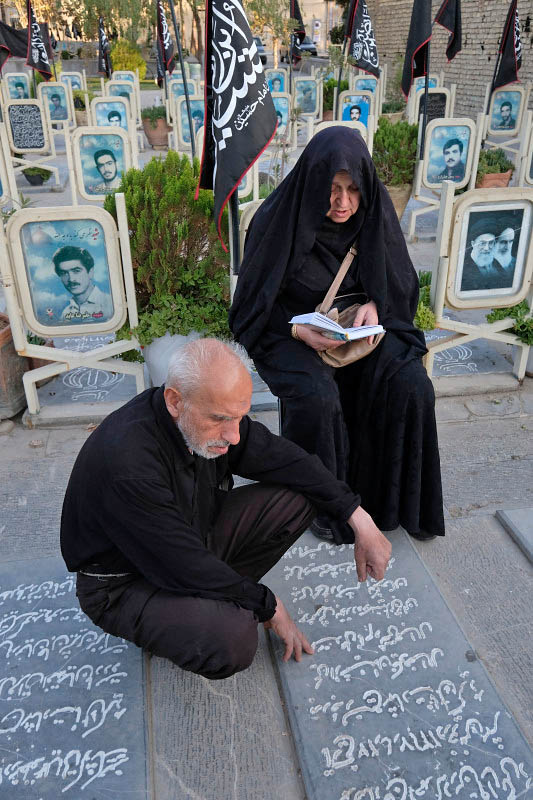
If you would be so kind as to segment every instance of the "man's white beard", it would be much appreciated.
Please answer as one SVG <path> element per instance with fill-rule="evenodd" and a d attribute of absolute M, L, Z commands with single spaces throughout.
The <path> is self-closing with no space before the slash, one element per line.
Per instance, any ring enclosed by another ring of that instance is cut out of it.
<path fill-rule="evenodd" d="M 211 447 L 227 447 L 231 444 L 224 440 L 209 440 L 204 443 L 198 442 L 198 434 L 191 422 L 187 410 L 184 410 L 179 420 L 176 421 L 176 425 L 183 437 L 187 447 L 197 455 L 207 459 L 213 459 L 218 457 L 223 454 L 212 453 L 208 448 Z"/>

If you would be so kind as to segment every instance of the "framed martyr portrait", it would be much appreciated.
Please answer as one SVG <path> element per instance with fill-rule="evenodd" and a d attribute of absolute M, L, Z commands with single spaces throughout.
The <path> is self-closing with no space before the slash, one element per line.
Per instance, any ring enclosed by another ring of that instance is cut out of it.
<path fill-rule="evenodd" d="M 184 96 L 185 91 L 183 79 L 171 79 L 167 85 L 169 95 L 176 99 L 179 97 Z M 199 94 L 197 86 L 195 81 L 191 79 L 187 79 L 187 88 L 189 96 L 195 95 Z"/>
<path fill-rule="evenodd" d="M 507 307 L 521 302 L 528 294 L 533 268 L 532 230 L 533 226 L 533 199 L 528 189 L 508 189 L 472 190 L 460 197 L 454 207 L 454 222 L 450 236 L 449 261 L 446 302 L 453 308 Z"/>
<path fill-rule="evenodd" d="M 97 127 L 118 127 L 126 131 L 129 131 L 129 121 L 131 117 L 129 109 L 129 99 L 121 97 L 96 97 L 91 102 L 92 117 Z"/>
<path fill-rule="evenodd" d="M 288 137 L 290 134 L 290 122 L 291 96 L 287 93 L 273 93 L 272 98 L 276 113 L 277 121 L 277 126 L 275 139 L 278 141 L 287 141 Z"/>
<path fill-rule="evenodd" d="M 136 74 L 134 71 L 126 70 L 118 70 L 113 72 L 113 80 L 122 81 L 129 81 L 135 83 L 136 81 Z"/>
<path fill-rule="evenodd" d="M 369 91 L 374 94 L 376 92 L 378 85 L 378 79 L 375 77 L 355 77 L 354 82 L 354 89 L 357 91 Z"/>
<path fill-rule="evenodd" d="M 108 194 L 118 190 L 121 184 L 123 174 L 131 167 L 130 146 L 128 134 L 120 128 L 104 131 L 95 127 L 85 127 L 74 131 L 72 138 L 72 146 L 79 194 L 85 199 L 103 199 Z"/>
<path fill-rule="evenodd" d="M 371 91 L 362 91 L 357 93 L 349 91 L 340 92 L 339 99 L 339 112 L 341 120 L 346 121 L 355 121 L 360 122 L 367 127 L 368 124 L 368 117 L 372 113 L 374 96 Z"/>
<path fill-rule="evenodd" d="M 83 83 L 83 76 L 81 72 L 62 72 L 59 77 L 59 81 L 64 84 L 70 84 L 72 90 L 83 90 L 84 86 Z"/>
<path fill-rule="evenodd" d="M 30 99 L 29 84 L 29 76 L 25 73 L 8 73 L 6 77 L 6 82 L 8 97 L 15 100 L 20 99 Z"/>
<path fill-rule="evenodd" d="M 80 335 L 115 331 L 121 327 L 126 318 L 126 306 L 115 222 L 109 214 L 101 208 L 79 206 L 74 208 L 23 209 L 11 218 L 6 228 L 6 234 L 12 255 L 15 281 L 25 323 L 34 333 L 44 336 L 73 334 Z"/>
<path fill-rule="evenodd" d="M 7 120 L 7 131 L 11 149 L 16 152 L 23 152 L 46 153 L 50 150 L 48 128 L 45 123 L 44 110 L 40 100 L 29 99 L 11 101 L 7 103 L 5 109 Z"/>
<path fill-rule="evenodd" d="M 129 101 L 132 119 L 137 117 L 137 99 L 134 82 L 126 81 L 119 81 L 111 80 L 106 85 L 108 96 L 115 97 L 124 97 Z"/>
<path fill-rule="evenodd" d="M 427 111 L 427 119 L 428 123 L 435 119 L 442 119 L 450 116 L 451 96 L 450 90 L 444 87 L 438 87 L 428 90 Z M 414 108 L 413 122 L 417 123 L 422 115 L 426 101 L 424 93 L 419 93 L 413 98 Z"/>
<path fill-rule="evenodd" d="M 186 100 L 183 95 L 175 101 L 176 115 L 176 119 L 178 127 L 178 132 L 179 142 L 181 146 L 186 148 L 190 147 L 191 140 L 188 116 Z M 193 129 L 193 133 L 195 137 L 199 130 L 204 124 L 204 98 L 198 95 L 189 97 Z"/>
<path fill-rule="evenodd" d="M 273 69 L 266 69 L 264 72 L 270 92 L 286 92 L 286 71 L 281 69 L 277 70 Z"/>
<path fill-rule="evenodd" d="M 294 102 L 296 107 L 299 108 L 302 115 L 311 115 L 316 116 L 319 111 L 319 103 L 318 82 L 312 78 L 297 77 L 293 79 L 294 93 Z"/>
<path fill-rule="evenodd" d="M 488 130 L 490 134 L 498 136 L 507 136 L 517 133 L 520 127 L 526 96 L 526 90 L 521 86 L 513 85 L 512 89 L 498 89 L 492 95 L 489 108 L 489 123 Z"/>
<path fill-rule="evenodd" d="M 424 156 L 422 182 L 427 188 L 439 188 L 444 180 L 450 180 L 455 183 L 457 190 L 467 185 L 470 179 L 474 154 L 476 127 L 474 122 L 468 118 L 450 118 L 448 119 L 435 119 L 428 123 L 426 131 L 426 147 Z"/>
<path fill-rule="evenodd" d="M 194 80 L 199 81 L 203 79 L 202 68 L 201 64 L 197 62 L 191 62 L 185 61 L 185 68 L 189 78 Z"/>
<path fill-rule="evenodd" d="M 58 82 L 43 83 L 38 84 L 37 90 L 38 96 L 41 100 L 43 105 L 47 105 L 51 122 L 71 122 L 73 118 L 72 113 L 69 94 L 66 85 Z"/>

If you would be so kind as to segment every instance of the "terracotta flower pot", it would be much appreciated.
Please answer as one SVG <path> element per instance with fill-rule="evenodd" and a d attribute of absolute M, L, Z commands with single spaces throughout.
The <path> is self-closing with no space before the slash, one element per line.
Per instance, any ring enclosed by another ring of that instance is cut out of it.
<path fill-rule="evenodd" d="M 404 111 L 399 111 L 397 112 L 383 113 L 381 116 L 389 120 L 391 124 L 395 124 L 401 121 L 404 117 Z"/>
<path fill-rule="evenodd" d="M 17 353 L 14 346 L 8 317 L 4 314 L 0 314 L 0 419 L 13 417 L 26 406 L 26 402 L 22 379 L 24 372 L 28 369 L 27 359 Z"/>
<path fill-rule="evenodd" d="M 412 184 L 405 184 L 400 186 L 386 186 L 388 192 L 392 201 L 399 220 L 401 220 L 406 208 L 412 192 Z"/>
<path fill-rule="evenodd" d="M 142 119 L 143 128 L 148 141 L 153 149 L 164 149 L 168 148 L 168 135 L 171 129 L 164 118 L 159 118 L 157 121 L 156 128 L 153 128 L 150 119 Z"/>
<path fill-rule="evenodd" d="M 75 109 L 76 124 L 78 127 L 83 126 L 88 126 L 88 116 L 86 110 Z"/>
<path fill-rule="evenodd" d="M 324 111 L 323 112 L 323 121 L 333 121 L 333 110 L 326 110 Z"/>
<path fill-rule="evenodd" d="M 508 186 L 514 170 L 509 170 L 502 173 L 491 173 L 484 175 L 482 179 L 478 182 L 476 182 L 476 188 L 500 188 Z"/>

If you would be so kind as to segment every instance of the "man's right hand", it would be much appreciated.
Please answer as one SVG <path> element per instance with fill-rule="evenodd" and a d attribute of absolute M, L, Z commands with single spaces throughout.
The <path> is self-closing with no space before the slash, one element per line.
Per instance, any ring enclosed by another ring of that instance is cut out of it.
<path fill-rule="evenodd" d="M 357 570 L 358 580 L 364 582 L 369 575 L 377 580 L 383 579 L 391 554 L 391 544 L 374 523 L 371 517 L 361 506 L 356 509 L 348 520 L 348 524 L 353 528 L 355 536 L 354 555 Z"/>
<path fill-rule="evenodd" d="M 346 342 L 332 339 L 321 334 L 306 325 L 296 325 L 296 331 L 300 340 L 316 351 L 324 351 L 330 349 L 334 349 Z"/>

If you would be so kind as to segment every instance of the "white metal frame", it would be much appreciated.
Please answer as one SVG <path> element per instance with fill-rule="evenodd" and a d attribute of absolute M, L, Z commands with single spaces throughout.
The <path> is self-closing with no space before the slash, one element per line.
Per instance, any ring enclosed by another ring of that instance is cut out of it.
<path fill-rule="evenodd" d="M 172 90 L 172 84 L 185 84 L 181 78 L 173 78 L 167 82 L 167 98 L 165 102 L 166 109 L 167 123 L 168 125 L 172 125 L 173 121 L 172 115 L 174 110 L 174 107 L 178 99 L 185 96 L 184 93 L 179 95 L 175 94 Z M 198 96 L 202 93 L 198 90 L 197 82 L 192 79 L 187 79 L 188 90 L 189 97 Z"/>
<path fill-rule="evenodd" d="M 47 106 L 51 123 L 55 125 L 61 125 L 62 128 L 72 126 L 75 122 L 75 118 L 72 89 L 71 85 L 63 83 L 59 81 L 50 81 L 48 82 L 42 82 L 37 85 L 37 96 L 43 106 Z M 64 93 L 66 103 L 67 119 L 58 120 L 52 119 L 50 110 L 48 97 L 55 93 Z M 50 135 L 54 135 L 53 130 Z"/>
<path fill-rule="evenodd" d="M 302 118 L 322 119 L 323 92 L 321 90 L 321 82 L 312 77 L 306 76 L 299 76 L 297 77 L 293 77 L 293 84 L 292 88 L 293 102 L 294 107 L 298 107 L 296 99 L 297 88 L 299 84 L 310 83 L 315 85 L 315 106 L 312 112 L 299 111 Z"/>
<path fill-rule="evenodd" d="M 100 330 L 117 330 L 127 317 L 131 330 L 138 326 L 138 318 L 124 194 L 118 193 L 116 199 L 118 230 L 111 215 L 97 207 L 21 209 L 9 220 L 6 231 L 0 225 L 0 274 L 3 280 L 5 297 L 15 348 L 20 355 L 45 359 L 52 363 L 25 373 L 23 379 L 29 413 L 38 415 L 40 408 L 36 387 L 37 381 L 57 375 L 77 367 L 93 367 L 135 376 L 137 392 L 144 391 L 143 364 L 127 362 L 112 357 L 139 347 L 136 339 L 116 341 L 89 351 L 82 352 L 28 343 L 26 328 L 40 334 L 41 325 L 29 325 L 25 312 L 28 297 L 20 282 L 20 268 L 27 288 L 27 280 L 23 260 L 20 264 L 20 251 L 15 255 L 12 248 L 13 237 L 23 224 L 28 221 L 77 218 L 97 219 L 109 232 L 109 257 L 110 274 L 122 303 L 120 311 L 120 324 L 115 324 L 111 329 L 107 322 L 93 325 L 61 326 L 61 335 L 65 336 L 67 332 L 81 335 L 84 329 L 90 327 L 87 333 L 95 333 Z M 53 328 L 46 328 L 45 335 L 51 336 Z"/>
<path fill-rule="evenodd" d="M 77 71 L 65 71 L 67 70 L 61 72 L 59 76 L 59 82 L 64 85 L 66 84 L 70 84 L 72 90 L 78 90 L 73 87 L 69 76 L 78 78 L 80 82 L 80 90 L 86 92 L 88 91 L 87 85 L 86 74 L 84 69 L 83 72 Z"/>
<path fill-rule="evenodd" d="M 530 175 L 533 158 L 533 112 L 526 110 L 522 126 L 522 131 L 520 141 L 520 147 L 516 165 L 518 176 L 518 185 L 533 187 L 533 175 Z"/>
<path fill-rule="evenodd" d="M 449 88 L 442 86 L 428 89 L 428 95 L 440 95 L 444 94 L 446 99 L 445 106 L 445 112 L 444 117 L 438 119 L 453 117 L 455 103 L 456 83 Z M 417 124 L 421 113 L 420 108 L 422 100 L 425 96 L 425 92 L 418 92 L 413 98 L 411 105 L 407 109 L 408 120 L 410 124 Z"/>
<path fill-rule="evenodd" d="M 407 235 L 410 242 L 414 240 L 416 228 L 416 222 L 418 217 L 435 210 L 440 205 L 440 197 L 437 193 L 441 191 L 444 181 L 440 184 L 430 183 L 427 179 L 427 172 L 429 165 L 428 154 L 433 130 L 438 127 L 445 127 L 464 126 L 469 128 L 471 132 L 469 149 L 466 162 L 465 177 L 461 182 L 453 183 L 456 191 L 467 185 L 469 189 L 474 189 L 483 135 L 483 115 L 479 113 L 476 124 L 469 118 L 438 118 L 429 122 L 426 129 L 425 152 L 416 165 L 412 197 L 424 205 L 411 211 Z M 422 193 L 423 186 L 433 191 L 433 197 Z"/>
<path fill-rule="evenodd" d="M 348 97 L 356 95 L 359 97 L 368 98 L 369 102 L 368 123 L 370 128 L 370 120 L 372 117 L 373 133 L 375 132 L 374 127 L 377 122 L 375 115 L 375 109 L 377 106 L 377 99 L 371 91 L 357 91 L 345 90 L 340 93 L 338 97 L 338 114 L 340 118 L 339 121 L 342 121 L 342 113 L 344 102 Z"/>
<path fill-rule="evenodd" d="M 6 128 L 4 122 L 0 122 L 0 181 L 2 185 L 2 189 L 0 193 L 0 208 L 11 202 L 15 205 L 19 205 L 19 197 L 11 156 L 8 138 Z"/>
<path fill-rule="evenodd" d="M 4 102 L 10 102 L 8 101 L 19 99 L 17 98 L 11 98 L 9 91 L 8 78 L 22 78 L 26 83 L 28 97 L 20 99 L 30 99 L 30 77 L 28 73 L 24 72 L 20 72 L 16 73 L 11 72 L 5 74 L 1 82 L 3 93 L 2 91 Z"/>
<path fill-rule="evenodd" d="M 40 166 L 46 163 L 46 168 L 54 175 L 56 185 L 60 185 L 58 168 L 47 163 L 56 158 L 54 138 L 49 136 L 50 122 L 47 106 L 43 106 L 40 100 L 36 99 L 28 100 L 14 100 L 5 104 L 4 109 L 6 120 L 6 127 L 11 155 L 11 162 L 15 174 L 26 168 Z M 39 109 L 44 143 L 42 147 L 34 148 L 25 148 L 15 144 L 11 123 L 10 108 L 16 106 L 33 106 Z M 38 159 L 29 160 L 13 155 L 18 154 L 34 153 L 39 155 Z"/>
<path fill-rule="evenodd" d="M 77 193 L 85 200 L 94 201 L 104 201 L 108 193 L 96 194 L 90 194 L 86 191 L 83 172 L 83 166 L 81 160 L 81 140 L 87 136 L 95 136 L 116 137 L 122 142 L 125 171 L 129 170 L 134 164 L 131 139 L 127 132 L 121 128 L 108 126 L 104 127 L 89 126 L 76 129 L 67 143 L 67 157 L 71 182 L 73 190 L 72 197 L 74 205 L 77 205 Z"/>
<path fill-rule="evenodd" d="M 472 308 L 509 307 L 527 298 L 530 307 L 533 301 L 533 290 L 531 286 L 531 275 L 533 268 L 533 234 L 530 238 L 528 254 L 524 269 L 520 291 L 514 296 L 499 297 L 495 296 L 487 299 L 474 298 L 470 301 L 462 301 L 459 307 L 452 291 L 457 265 L 456 261 L 461 231 L 460 223 L 466 210 L 471 206 L 486 202 L 497 202 L 503 200 L 524 200 L 533 204 L 532 190 L 520 188 L 493 189 L 469 191 L 454 201 L 454 184 L 450 181 L 444 181 L 442 190 L 437 233 L 437 245 L 431 290 L 431 302 L 436 318 L 436 326 L 451 332 L 449 337 L 428 343 L 428 353 L 424 359 L 428 374 L 432 374 L 434 355 L 458 344 L 463 344 L 481 338 L 515 345 L 517 349 L 512 371 L 520 381 L 524 377 L 530 348 L 515 335 L 506 331 L 514 326 L 515 320 L 510 317 L 491 323 L 473 324 L 450 319 L 443 316 L 445 303 L 453 307 Z"/>

